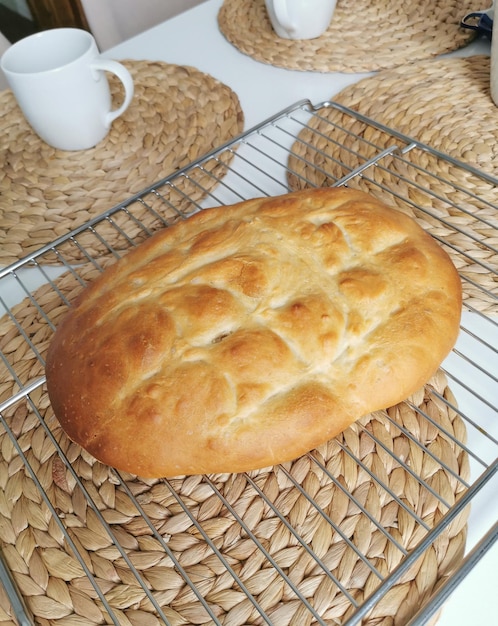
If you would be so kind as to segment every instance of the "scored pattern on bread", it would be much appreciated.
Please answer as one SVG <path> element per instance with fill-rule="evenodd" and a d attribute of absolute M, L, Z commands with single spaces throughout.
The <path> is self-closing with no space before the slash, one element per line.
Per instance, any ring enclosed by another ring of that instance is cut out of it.
<path fill-rule="evenodd" d="M 343 188 L 325 188 L 245 201 L 233 206 L 208 209 L 151 237 L 108 269 L 83 291 L 57 330 L 48 351 L 46 369 L 49 396 L 56 415 L 69 436 L 98 459 L 117 468 L 146 477 L 204 473 L 237 472 L 269 466 L 295 458 L 334 437 L 362 415 L 398 403 L 421 387 L 435 372 L 456 341 L 461 313 L 461 288 L 458 274 L 446 253 L 413 220 L 364 193 Z"/>

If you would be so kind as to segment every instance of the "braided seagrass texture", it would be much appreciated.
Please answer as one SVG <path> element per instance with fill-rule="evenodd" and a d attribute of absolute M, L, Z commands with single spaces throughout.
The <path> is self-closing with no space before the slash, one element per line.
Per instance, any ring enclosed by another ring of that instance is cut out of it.
<path fill-rule="evenodd" d="M 468 477 L 468 455 L 455 441 L 465 442 L 465 426 L 452 407 L 456 403 L 441 371 L 407 402 L 361 419 L 336 439 L 294 462 L 245 474 L 229 474 L 145 481 L 130 475 L 119 475 L 96 461 L 66 438 L 52 413 L 44 386 L 40 387 L 5 411 L 4 417 L 65 529 L 58 527 L 6 431 L 0 434 L 0 538 L 5 557 L 37 624 L 69 626 L 109 623 L 102 603 L 67 541 L 70 537 L 119 620 L 125 626 L 159 625 L 157 610 L 129 567 L 131 563 L 172 626 L 213 623 L 203 606 L 173 564 L 173 554 L 223 625 L 239 626 L 262 623 L 261 616 L 227 569 L 228 564 L 276 626 L 306 626 L 317 622 L 284 580 L 287 575 L 320 616 L 330 624 L 345 621 L 355 610 L 350 600 L 323 568 L 329 569 L 359 605 L 380 585 L 380 578 L 389 574 L 441 518 L 465 488 L 461 480 Z M 25 383 L 43 375 L 42 361 L 53 330 L 67 309 L 59 294 L 71 301 L 97 270 L 89 264 L 57 279 L 56 288 L 45 286 L 35 292 L 34 301 L 26 301 L 11 309 L 19 327 L 6 315 L 0 321 L 0 348 Z M 453 521 L 373 609 L 364 623 L 386 626 L 403 625 L 460 563 L 465 545 L 466 512 Z M 17 390 L 5 365 L 0 365 L 0 403 Z M 13 623 L 10 605 L 0 591 L 0 623 Z M 48 435 L 52 433 L 75 472 L 71 473 Z M 25 349 L 19 329 L 34 342 L 39 353 Z M 93 498 L 99 514 L 87 503 L 83 489 Z M 124 553 L 112 542 L 111 534 L 117 539 Z M 130 495 L 134 496 L 143 510 L 139 510 Z M 112 533 L 101 524 L 100 514 Z M 307 551 L 297 536 L 314 552 Z M 268 557 L 282 570 L 271 566 Z"/>
<path fill-rule="evenodd" d="M 237 96 L 225 85 L 193 68 L 156 62 L 126 60 L 125 64 L 132 74 L 135 85 L 135 95 L 129 108 L 113 124 L 107 137 L 94 148 L 83 151 L 69 152 L 57 150 L 47 145 L 33 132 L 21 113 L 10 90 L 0 93 L 0 158 L 3 165 L 0 174 L 0 265 L 11 263 L 73 229 L 236 136 L 243 130 L 243 116 Z M 198 186 L 194 199 L 198 199 L 216 183 L 214 177 L 205 176 L 203 193 Z M 121 96 L 117 78 L 110 77 L 111 90 L 118 101 Z M 112 228 L 101 236 L 109 235 L 111 245 L 115 242 Z M 145 210 L 141 217 L 150 225 Z M 75 261 L 82 258 L 73 249 Z"/>
<path fill-rule="evenodd" d="M 322 36 L 311 40 L 289 40 L 277 37 L 271 25 L 264 0 L 225 0 L 218 16 L 219 28 L 226 39 L 241 51 L 258 61 L 287 69 L 326 72 L 366 72 L 395 67 L 405 63 L 429 58 L 458 49 L 468 44 L 475 36 L 474 31 L 460 28 L 460 20 L 469 12 L 475 9 L 475 3 L 470 0 L 419 0 L 415 2 L 408 0 L 338 0 L 330 26 Z"/>
<path fill-rule="evenodd" d="M 498 177 L 498 109 L 491 100 L 489 84 L 489 58 L 481 56 L 419 62 L 379 73 L 346 88 L 334 97 L 334 101 L 446 154 L 493 176 Z M 350 185 L 384 198 L 382 187 L 391 190 L 390 202 L 411 215 L 429 232 L 448 244 L 448 250 L 456 266 L 469 280 L 464 283 L 464 297 L 467 304 L 483 312 L 495 310 L 498 291 L 496 254 L 498 221 L 496 187 L 446 159 L 440 159 L 423 150 L 412 150 L 402 155 L 387 158 L 382 167 L 370 168 L 364 176 L 355 178 Z M 397 143 L 393 135 L 332 108 L 324 108 L 299 135 L 292 148 L 289 160 L 289 185 L 294 190 L 309 186 L 329 186 L 359 165 L 359 138 L 361 138 L 361 158 L 366 160 Z"/>
<path fill-rule="evenodd" d="M 424 61 L 381 72 L 374 76 L 365 78 L 341 91 L 333 100 L 398 131 L 498 178 L 498 108 L 492 101 L 490 90 L 490 58 L 482 54 L 465 58 L 450 58 Z"/>

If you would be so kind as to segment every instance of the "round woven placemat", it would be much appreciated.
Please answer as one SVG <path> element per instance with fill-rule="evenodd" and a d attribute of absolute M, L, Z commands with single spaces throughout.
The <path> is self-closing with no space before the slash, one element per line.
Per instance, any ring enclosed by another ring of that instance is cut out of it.
<path fill-rule="evenodd" d="M 498 178 L 498 108 L 492 100 L 490 90 L 490 57 L 483 54 L 465 58 L 450 58 L 424 61 L 381 72 L 374 76 L 363 79 L 341 91 L 334 100 L 402 133 Z"/>
<path fill-rule="evenodd" d="M 346 88 L 334 97 L 334 101 L 491 175 L 498 176 L 498 109 L 491 100 L 489 83 L 490 59 L 481 55 L 467 58 L 451 58 L 421 62 L 382 72 Z M 496 187 L 463 169 L 421 150 L 411 150 L 401 159 L 384 159 L 384 167 L 369 168 L 368 174 L 349 183 L 376 195 L 409 213 L 427 230 L 448 243 L 448 249 L 457 268 L 470 279 L 464 285 L 466 303 L 482 311 L 495 310 L 498 285 L 495 273 L 488 271 L 474 260 L 496 268 L 497 198 Z M 309 186 L 329 186 L 359 165 L 358 152 L 367 160 L 397 142 L 392 135 L 334 109 L 323 109 L 300 134 L 291 151 L 289 185 L 294 190 Z M 425 188 L 448 199 L 444 202 L 423 192 Z M 420 210 L 402 201 L 403 196 L 424 209 Z M 460 226 L 475 237 L 470 237 L 457 230 Z M 382 187 L 394 194 L 382 193 Z M 446 220 L 456 226 L 445 225 Z M 436 217 L 428 215 L 429 209 Z M 362 140 L 360 149 L 358 137 Z"/>
<path fill-rule="evenodd" d="M 54 149 L 43 142 L 32 130 L 22 115 L 10 90 L 0 93 L 0 159 L 2 166 L 0 173 L 0 264 L 9 264 L 87 221 L 234 137 L 243 130 L 243 115 L 237 95 L 228 87 L 194 68 L 157 62 L 128 60 L 123 62 L 131 72 L 135 85 L 135 95 L 128 110 L 114 122 L 107 137 L 94 148 L 85 151 L 69 152 Z M 116 102 L 122 97 L 120 83 L 112 75 L 109 79 Z M 215 185 L 214 177 L 206 177 L 204 189 L 208 190 Z M 110 243 L 114 244 L 115 231 L 109 228 Z M 145 210 L 141 218 L 148 219 Z"/>
<path fill-rule="evenodd" d="M 4 416 L 53 506 L 122 624 L 137 626 L 160 624 L 154 617 L 154 608 L 60 458 L 33 409 L 35 405 L 40 414 L 127 555 L 173 625 L 213 623 L 173 564 L 160 541 L 164 541 L 222 623 L 237 626 L 262 623 L 261 617 L 173 495 L 178 494 L 211 541 L 276 626 L 314 624 L 311 615 L 249 536 L 250 532 L 327 623 L 342 623 L 353 613 L 353 605 L 291 532 L 289 524 L 360 605 L 379 584 L 379 578 L 357 554 L 363 554 L 383 578 L 404 558 L 395 541 L 406 551 L 412 550 L 428 531 L 408 511 L 412 511 L 431 529 L 443 515 L 465 489 L 458 477 L 468 478 L 468 456 L 454 441 L 465 441 L 465 425 L 451 407 L 456 403 L 441 371 L 411 399 L 413 406 L 403 403 L 388 409 L 389 420 L 383 412 L 366 416 L 329 443 L 291 463 L 248 473 L 251 478 L 288 523 L 283 523 L 243 473 L 209 476 L 212 482 L 246 526 L 244 530 L 203 476 L 181 477 L 166 482 L 123 475 L 129 490 L 133 493 L 158 532 L 155 536 L 113 473 L 67 439 L 53 415 L 44 387 L 30 393 L 32 405 L 23 400 L 6 411 Z M 0 538 L 4 555 L 28 605 L 40 624 L 83 624 L 87 626 L 108 623 L 102 604 L 22 463 L 7 433 L 0 433 Z M 455 571 L 463 556 L 466 533 L 466 512 L 455 519 L 378 604 L 364 622 L 376 626 L 401 626 L 420 608 L 437 586 Z M 44 372 L 36 356 L 25 351 L 12 321 L 4 317 L 0 322 L 0 348 L 15 364 L 15 369 L 30 379 Z M 14 313 L 27 336 L 34 338 L 42 356 L 45 352 L 52 332 L 31 300 L 15 306 Z M 47 286 L 36 291 L 36 300 L 55 325 L 66 311 L 54 290 Z M 57 280 L 58 289 L 71 300 L 82 287 L 74 275 L 69 274 Z M 5 367 L 0 372 L 0 402 L 12 392 L 13 384 Z M 88 265 L 78 270 L 83 280 L 91 279 L 97 271 Z M 325 518 L 300 490 L 304 489 L 322 509 Z M 378 528 L 358 506 L 363 506 L 380 525 Z M 404 431 L 424 443 L 428 454 Z M 422 415 L 427 415 L 443 428 L 438 429 Z M 330 471 L 333 482 L 313 459 Z M 354 495 L 355 502 L 345 495 L 342 486 Z M 3 601 L 4 615 L 9 615 L 9 606 Z M 402 459 L 410 471 L 394 459 Z"/>
<path fill-rule="evenodd" d="M 292 70 L 328 72 L 367 72 L 394 67 L 409 62 L 429 58 L 458 49 L 468 44 L 475 36 L 475 32 L 460 27 L 460 22 L 466 13 L 476 9 L 473 0 L 401 0 L 338 0 L 330 26 L 321 37 L 311 40 L 289 40 L 277 37 L 271 25 L 264 0 L 225 0 L 218 15 L 219 28 L 228 41 L 244 53 L 261 62 Z"/>

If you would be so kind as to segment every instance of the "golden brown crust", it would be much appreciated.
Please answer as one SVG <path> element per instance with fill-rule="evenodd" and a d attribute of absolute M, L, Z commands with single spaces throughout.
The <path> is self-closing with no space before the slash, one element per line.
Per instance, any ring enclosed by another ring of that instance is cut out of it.
<path fill-rule="evenodd" d="M 333 437 L 364 414 L 401 401 L 428 381 L 457 339 L 461 308 L 461 287 L 458 274 L 445 252 L 413 220 L 360 192 L 341 188 L 308 190 L 279 197 L 251 200 L 233 206 L 206 210 L 150 238 L 101 275 L 80 296 L 56 332 L 48 352 L 46 371 L 49 394 L 56 415 L 69 436 L 101 461 L 144 477 L 201 473 L 245 471 L 292 459 Z"/>

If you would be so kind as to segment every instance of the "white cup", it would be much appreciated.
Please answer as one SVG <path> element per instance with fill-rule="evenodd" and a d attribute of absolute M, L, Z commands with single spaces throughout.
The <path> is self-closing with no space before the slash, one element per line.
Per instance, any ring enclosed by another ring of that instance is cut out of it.
<path fill-rule="evenodd" d="M 330 25 L 336 4 L 336 0 L 265 0 L 268 14 L 275 33 L 281 38 L 292 39 L 313 39 L 322 35 Z"/>
<path fill-rule="evenodd" d="M 127 69 L 118 62 L 101 58 L 94 37 L 85 30 L 74 28 L 58 28 L 37 33 L 21 40 L 9 47 L 1 59 L 1 68 L 22 112 L 33 129 L 47 144 L 62 150 L 81 150 L 93 147 L 107 135 L 113 121 L 125 111 L 132 100 L 134 89 L 132 77 Z M 115 74 L 123 84 L 125 94 L 123 103 L 118 109 L 112 110 L 111 95 L 105 71 Z"/>

